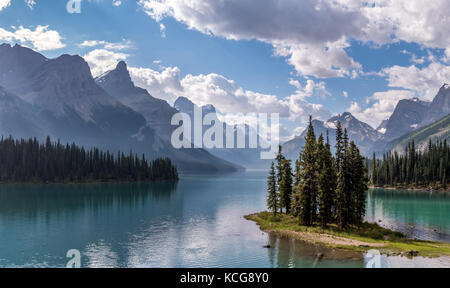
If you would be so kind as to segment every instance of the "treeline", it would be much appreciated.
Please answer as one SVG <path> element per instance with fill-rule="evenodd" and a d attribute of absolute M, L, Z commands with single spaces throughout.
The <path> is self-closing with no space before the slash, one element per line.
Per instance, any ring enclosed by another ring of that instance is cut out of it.
<path fill-rule="evenodd" d="M 146 161 L 144 154 L 140 157 L 132 152 L 127 155 L 118 151 L 117 156 L 108 151 L 104 152 L 96 148 L 87 150 L 74 144 L 63 145 L 58 141 L 54 143 L 48 136 L 45 143 L 39 143 L 38 139 L 20 140 L 15 140 L 11 137 L 5 139 L 2 137 L 0 144 L 0 182 L 39 182 L 43 183 L 52 182 L 95 182 L 114 181 L 123 182 L 146 181 L 158 181 L 163 180 L 178 181 L 178 173 L 176 168 L 169 159 L 158 159 L 151 161 Z"/>
<path fill-rule="evenodd" d="M 331 223 L 336 223 L 341 230 L 351 224 L 361 226 L 365 214 L 366 204 L 366 192 L 368 188 L 367 165 L 354 142 L 349 142 L 346 128 L 343 133 L 341 124 L 337 123 L 336 140 L 336 156 L 332 154 L 327 132 L 326 141 L 323 135 L 316 139 L 311 117 L 304 148 L 295 164 L 294 175 L 291 170 L 291 162 L 282 155 L 281 146 L 276 159 L 276 165 L 272 163 L 268 179 L 268 196 L 267 200 L 268 208 L 275 214 L 279 212 L 289 214 L 299 218 L 300 224 L 309 226 L 319 224 L 324 228 Z"/>
<path fill-rule="evenodd" d="M 422 187 L 436 187 L 445 189 L 449 186 L 450 166 L 450 147 L 446 140 L 440 140 L 433 144 L 430 138 L 427 149 L 423 152 L 417 151 L 414 140 L 408 144 L 403 155 L 400 155 L 396 152 L 392 153 L 390 152 L 383 155 L 383 159 L 377 159 L 374 152 L 370 165 L 370 180 L 371 184 L 378 187 L 389 186 L 396 187 L 400 186 L 417 188 Z"/>

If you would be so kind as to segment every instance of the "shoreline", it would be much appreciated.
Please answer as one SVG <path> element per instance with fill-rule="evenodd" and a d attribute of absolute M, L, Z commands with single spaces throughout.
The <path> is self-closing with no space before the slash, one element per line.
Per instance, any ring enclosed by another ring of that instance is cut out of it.
<path fill-rule="evenodd" d="M 102 184 L 142 184 L 165 183 L 170 183 L 172 184 L 179 183 L 179 180 L 157 180 L 153 181 L 82 181 L 76 182 L 78 181 L 64 182 L 0 182 L 0 186 L 3 185 L 79 185 Z"/>
<path fill-rule="evenodd" d="M 398 186 L 400 187 L 392 186 L 381 187 L 370 185 L 372 186 L 368 186 L 369 189 L 376 189 L 395 190 L 415 191 L 422 192 L 439 192 L 450 193 L 450 188 L 444 189 L 432 189 L 424 187 L 406 187 Z"/>
<path fill-rule="evenodd" d="M 262 231 L 269 233 L 276 233 L 283 236 L 315 244 L 320 244 L 328 247 L 347 250 L 350 251 L 367 252 L 374 249 L 379 250 L 381 254 L 389 256 L 405 256 L 411 258 L 419 256 L 423 257 L 434 258 L 444 256 L 450 256 L 450 244 L 440 242 L 409 239 L 405 238 L 402 233 L 390 230 L 382 227 L 377 224 L 368 223 L 364 223 L 362 229 L 349 229 L 342 231 L 338 231 L 335 226 L 331 225 L 324 230 L 316 226 L 307 227 L 298 224 L 297 219 L 291 216 L 278 214 L 275 218 L 271 212 L 261 212 L 245 216 L 244 218 L 257 224 Z"/>

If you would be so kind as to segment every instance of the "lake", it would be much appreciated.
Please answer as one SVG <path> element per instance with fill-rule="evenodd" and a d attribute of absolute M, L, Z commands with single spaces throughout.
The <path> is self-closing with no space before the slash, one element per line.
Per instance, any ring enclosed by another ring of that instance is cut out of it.
<path fill-rule="evenodd" d="M 244 215 L 265 210 L 267 172 L 257 171 L 248 172 L 217 176 L 208 175 L 182 176 L 179 183 L 127 184 L 35 185 L 28 184 L 0 185 L 0 267 L 65 267 L 69 259 L 65 257 L 68 250 L 75 249 L 80 250 L 82 267 L 339 267 L 365 267 L 369 257 L 361 253 L 331 249 L 262 232 L 255 223 L 245 220 Z M 384 226 L 402 231 L 413 237 L 450 242 L 450 196 L 444 193 L 413 192 L 386 190 L 370 190 L 368 194 L 367 220 L 379 222 Z M 450 267 L 449 258 L 427 259 L 419 257 L 412 260 L 400 257 L 383 257 L 380 262 L 387 267 L 414 267 L 419 266 Z M 325 255 L 323 261 L 316 261 L 315 257 L 319 252 Z M 274 249 L 263 249 L 266 244 L 272 245 Z"/>

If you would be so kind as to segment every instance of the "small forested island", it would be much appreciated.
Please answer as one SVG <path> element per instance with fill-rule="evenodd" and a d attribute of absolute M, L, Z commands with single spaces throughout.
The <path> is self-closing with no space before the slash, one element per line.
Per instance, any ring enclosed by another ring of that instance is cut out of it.
<path fill-rule="evenodd" d="M 276 166 L 273 162 L 268 177 L 268 188 L 267 205 L 270 211 L 246 216 L 246 219 L 254 221 L 259 225 L 262 230 L 314 243 L 319 243 L 327 246 L 364 252 L 372 249 L 376 249 L 385 254 L 394 255 L 437 257 L 443 255 L 450 255 L 450 244 L 436 242 L 407 239 L 402 233 L 386 229 L 374 223 L 367 223 L 363 221 L 366 210 L 366 198 L 368 187 L 368 162 L 361 154 L 354 142 L 349 142 L 347 131 L 342 131 L 341 123 L 337 123 L 336 140 L 336 155 L 333 157 L 327 135 L 325 140 L 322 134 L 317 140 L 311 118 L 304 148 L 295 164 L 295 172 L 291 172 L 291 163 L 283 155 L 280 147 L 276 160 Z"/>
<path fill-rule="evenodd" d="M 382 160 L 377 159 L 374 152 L 370 167 L 370 182 L 372 186 L 377 187 L 409 188 L 416 189 L 448 190 L 450 178 L 450 147 L 446 140 L 439 140 L 433 144 L 430 138 L 427 149 L 423 152 L 417 151 L 414 140 L 408 143 L 404 155 L 399 155 L 397 152 L 384 154 Z"/>
<path fill-rule="evenodd" d="M 178 171 L 169 158 L 147 161 L 144 155 L 140 157 L 131 151 L 127 156 L 119 151 L 116 156 L 108 151 L 102 151 L 98 148 L 86 149 L 75 144 L 62 145 L 60 141 L 54 142 L 48 136 L 45 143 L 40 143 L 36 138 L 25 140 L 16 140 L 11 137 L 0 140 L 0 183 L 81 183 L 104 182 L 142 182 L 165 181 L 178 181 Z"/>

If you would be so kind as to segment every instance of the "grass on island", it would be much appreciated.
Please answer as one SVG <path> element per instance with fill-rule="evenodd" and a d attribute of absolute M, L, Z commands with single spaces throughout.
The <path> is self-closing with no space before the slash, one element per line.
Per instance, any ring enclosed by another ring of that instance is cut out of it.
<path fill-rule="evenodd" d="M 368 223 L 364 223 L 361 228 L 354 226 L 341 231 L 333 224 L 329 225 L 327 229 L 322 229 L 319 225 L 309 227 L 300 225 L 298 219 L 292 216 L 281 214 L 275 215 L 267 211 L 255 214 L 245 216 L 246 219 L 256 222 L 263 231 L 271 232 L 275 232 L 288 237 L 293 237 L 305 241 L 323 244 L 330 247 L 365 252 L 372 249 L 377 249 L 382 253 L 388 255 L 394 255 L 417 256 L 429 257 L 450 256 L 450 244 L 437 242 L 407 239 L 402 233 L 390 230 L 382 227 L 377 224 Z"/>

